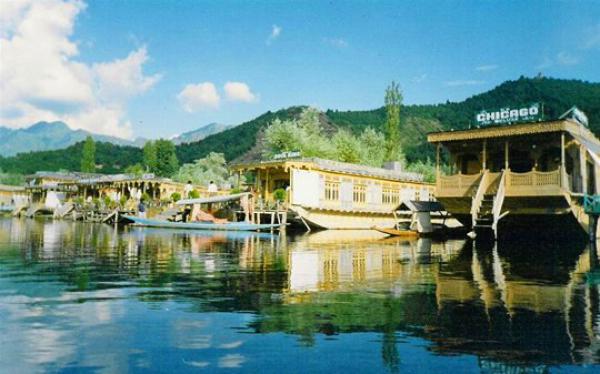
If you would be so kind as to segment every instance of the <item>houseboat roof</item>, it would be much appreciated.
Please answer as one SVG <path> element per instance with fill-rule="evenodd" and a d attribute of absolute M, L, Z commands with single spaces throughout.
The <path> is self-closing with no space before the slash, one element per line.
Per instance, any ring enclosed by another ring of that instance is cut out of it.
<path fill-rule="evenodd" d="M 576 138 L 584 140 L 587 145 L 596 152 L 600 152 L 600 142 L 588 128 L 570 119 L 563 120 L 525 123 L 509 125 L 493 126 L 462 130 L 429 133 L 427 138 L 430 143 L 435 143 L 457 141 L 461 141 L 519 136 L 558 132 L 568 132 Z"/>
<path fill-rule="evenodd" d="M 25 191 L 25 187 L 24 186 L 20 186 L 10 185 L 0 184 L 0 191 L 9 192 L 23 192 Z"/>
<path fill-rule="evenodd" d="M 294 159 L 259 161 L 233 164 L 230 168 L 237 171 L 252 170 L 274 168 L 283 168 L 287 170 L 291 168 L 302 169 L 328 171 L 343 174 L 365 176 L 395 181 L 418 182 L 423 182 L 424 179 L 422 174 L 374 167 L 356 164 L 316 158 L 298 158 Z"/>
<path fill-rule="evenodd" d="M 70 172 L 56 172 L 40 171 L 26 177 L 30 180 L 46 178 L 58 180 L 63 183 L 88 184 L 109 183 L 117 182 L 140 181 L 149 181 L 162 183 L 181 184 L 168 178 L 157 177 L 153 174 L 146 174 L 141 176 L 137 176 L 132 174 L 104 174 L 92 173 Z"/>

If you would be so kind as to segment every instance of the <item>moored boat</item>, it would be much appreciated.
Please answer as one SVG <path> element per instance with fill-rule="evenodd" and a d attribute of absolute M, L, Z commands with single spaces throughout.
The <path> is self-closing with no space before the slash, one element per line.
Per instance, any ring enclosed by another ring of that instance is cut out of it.
<path fill-rule="evenodd" d="M 160 219 L 145 218 L 129 215 L 125 215 L 122 217 L 140 226 L 167 228 L 185 229 L 206 230 L 237 231 L 249 231 L 272 230 L 281 228 L 282 224 L 258 224 L 243 222 L 212 223 L 210 222 L 176 222 Z"/>

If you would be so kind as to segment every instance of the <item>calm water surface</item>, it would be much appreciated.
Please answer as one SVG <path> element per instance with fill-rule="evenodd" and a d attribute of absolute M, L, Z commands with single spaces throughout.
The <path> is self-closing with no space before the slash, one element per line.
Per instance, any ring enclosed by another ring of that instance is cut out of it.
<path fill-rule="evenodd" d="M 422 371 L 489 372 L 600 372 L 600 307 L 598 258 L 585 243 L 508 244 L 480 246 L 462 239 L 438 243 L 427 240 L 380 239 L 371 234 L 351 232 L 322 232 L 309 235 L 232 234 L 128 228 L 70 222 L 2 219 L 0 223 L 0 372 L 15 373 L 44 372 L 166 372 L 182 371 L 305 372 L 413 372 Z"/>

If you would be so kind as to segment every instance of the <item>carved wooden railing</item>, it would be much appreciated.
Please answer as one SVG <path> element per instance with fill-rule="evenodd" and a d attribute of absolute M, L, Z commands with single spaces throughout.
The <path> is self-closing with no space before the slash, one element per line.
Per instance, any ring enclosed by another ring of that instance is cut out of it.
<path fill-rule="evenodd" d="M 556 170 L 548 172 L 532 171 L 524 173 L 517 173 L 510 171 L 507 172 L 506 185 L 506 193 L 512 196 L 521 194 L 528 195 L 532 195 L 550 193 L 560 193 L 562 182 L 561 171 L 559 167 Z"/>
<path fill-rule="evenodd" d="M 472 222 L 473 226 L 475 226 L 481 206 L 483 200 L 488 187 L 488 170 L 483 170 L 477 191 L 476 192 L 472 199 L 471 212 Z"/>
<path fill-rule="evenodd" d="M 463 174 L 459 174 L 448 176 L 439 176 L 437 184 L 437 194 L 441 196 L 447 195 L 450 196 L 470 196 L 474 190 L 479 186 L 478 182 L 482 175 L 481 172 L 477 174 L 467 175 Z"/>

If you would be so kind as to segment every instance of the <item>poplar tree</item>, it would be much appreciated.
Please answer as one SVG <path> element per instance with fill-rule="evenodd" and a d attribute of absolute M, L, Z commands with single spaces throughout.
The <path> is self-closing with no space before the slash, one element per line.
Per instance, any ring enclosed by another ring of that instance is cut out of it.
<path fill-rule="evenodd" d="M 385 104 L 387 117 L 384 128 L 385 138 L 385 155 L 387 161 L 401 161 L 399 159 L 401 152 L 399 132 L 400 116 L 400 109 L 403 97 L 398 84 L 396 82 L 392 81 L 385 91 Z"/>
<path fill-rule="evenodd" d="M 156 153 L 156 163 L 155 167 L 153 171 L 157 176 L 164 177 L 170 177 L 175 174 L 178 170 L 179 164 L 176 154 L 176 149 L 172 141 L 163 139 L 159 139 L 154 142 L 154 145 Z"/>
<path fill-rule="evenodd" d="M 83 146 L 81 164 L 81 171 L 89 173 L 95 172 L 95 143 L 91 136 L 88 136 L 85 141 Z"/>
<path fill-rule="evenodd" d="M 155 143 L 152 141 L 148 141 L 144 144 L 143 151 L 143 164 L 147 172 L 154 172 L 156 168 L 157 159 Z"/>

